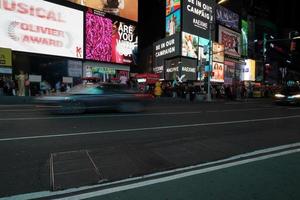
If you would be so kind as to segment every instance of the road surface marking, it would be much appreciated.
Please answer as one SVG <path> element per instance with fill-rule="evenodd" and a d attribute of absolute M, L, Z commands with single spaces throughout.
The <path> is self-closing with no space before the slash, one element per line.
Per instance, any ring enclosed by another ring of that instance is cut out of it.
<path fill-rule="evenodd" d="M 295 144 L 290 144 L 259 150 L 252 152 L 238 155 L 225 159 L 211 162 L 183 168 L 176 169 L 163 172 L 156 173 L 134 178 L 130 178 L 114 182 L 104 184 L 100 184 L 91 186 L 87 186 L 76 188 L 69 189 L 62 191 L 58 191 L 54 192 L 46 191 L 23 194 L 13 196 L 4 198 L 0 198 L 0 200 L 18 199 L 22 200 L 29 199 L 41 198 L 52 197 L 56 195 L 64 195 L 77 192 L 80 192 L 97 188 L 110 186 L 118 184 L 127 183 L 131 181 L 140 181 L 144 180 L 148 178 L 154 178 L 158 176 L 171 174 L 172 173 L 177 173 L 176 175 L 182 174 L 188 170 L 196 172 L 196 169 L 201 168 L 201 170 L 207 170 L 209 168 L 202 168 L 207 166 L 216 165 L 212 167 L 217 167 L 223 165 L 220 163 L 231 162 L 226 164 L 236 163 L 235 160 L 241 159 L 247 160 L 247 157 L 251 157 L 258 156 L 250 159 L 254 162 L 253 158 L 254 159 L 258 159 L 264 156 L 269 156 L 276 157 L 275 154 L 277 155 L 283 152 L 286 152 L 287 149 L 296 148 L 300 148 L 300 143 L 293 143 Z M 295 150 L 289 150 L 290 152 L 295 151 L 294 153 L 299 152 L 299 149 Z M 258 157 L 260 154 L 268 154 L 268 155 L 265 155 Z M 98 193 L 97 196 L 101 196 Z M 287 154 L 285 153 L 285 155 L 289 155 Z M 100 192 L 104 190 L 98 191 Z M 276 151 L 283 151 L 279 152 Z M 270 154 L 267 153 L 274 153 Z M 277 152 L 275 153 L 272 152 Z M 238 161 L 239 162 L 242 160 Z"/>
<path fill-rule="evenodd" d="M 229 110 L 202 110 L 198 111 L 182 112 L 174 112 L 156 113 L 152 113 L 132 114 L 120 114 L 100 115 L 85 115 L 75 116 L 47 117 L 24 117 L 4 118 L 0 118 L 0 121 L 15 121 L 34 120 L 47 120 L 66 119 L 70 119 L 99 118 L 103 118 L 122 117 L 133 117 L 152 116 L 172 115 L 180 115 L 197 114 L 201 114 L 205 112 L 210 113 L 215 112 L 213 113 L 222 112 L 241 112 L 252 111 L 261 110 L 276 109 L 273 107 L 260 107 L 262 108 L 243 109 L 239 109 L 233 110 L 235 109 Z M 283 109 L 281 108 L 275 108 L 278 109 Z"/>
<path fill-rule="evenodd" d="M 248 164 L 254 162 L 261 161 L 269 159 L 287 155 L 291 154 L 298 153 L 300 152 L 300 149 L 294 149 L 296 150 L 291 150 L 258 157 L 234 162 L 206 168 L 174 175 L 169 176 L 141 182 L 112 188 L 105 189 L 98 191 L 81 194 L 64 198 L 58 198 L 62 200 L 77 199 L 83 199 L 96 197 L 103 196 L 109 194 L 138 188 L 147 186 L 171 181 L 188 177 L 197 175 L 216 171 L 233 167 Z"/>
<path fill-rule="evenodd" d="M 165 126 L 151 127 L 137 128 L 125 129 L 105 130 L 101 131 L 85 132 L 70 133 L 60 134 L 39 135 L 35 136 L 19 137 L 6 138 L 2 138 L 1 137 L 0 142 L 15 141 L 23 140 L 42 139 L 50 138 L 67 137 L 75 136 L 92 135 L 104 134 L 113 133 L 126 133 L 144 131 L 161 130 L 168 129 L 185 128 L 194 127 L 209 126 L 222 125 L 239 124 L 243 123 L 260 122 L 269 121 L 280 120 L 291 119 L 300 118 L 300 115 L 292 115 L 294 116 L 277 117 L 265 118 L 255 119 L 241 120 L 231 121 L 215 122 L 205 123 L 189 124 L 177 125 Z"/>

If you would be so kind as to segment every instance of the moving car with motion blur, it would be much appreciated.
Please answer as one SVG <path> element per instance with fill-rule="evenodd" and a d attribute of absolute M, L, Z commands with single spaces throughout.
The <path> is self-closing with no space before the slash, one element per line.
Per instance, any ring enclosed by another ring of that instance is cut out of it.
<path fill-rule="evenodd" d="M 300 89 L 298 85 L 293 85 L 295 86 L 287 86 L 282 89 L 278 92 L 275 93 L 274 98 L 274 102 L 279 105 L 300 105 Z"/>
<path fill-rule="evenodd" d="M 55 96 L 44 96 L 36 98 L 37 107 L 44 108 L 52 112 L 57 113 L 63 114 L 78 113 L 82 113 L 88 111 L 111 110 L 122 112 L 139 112 L 143 111 L 145 107 L 154 97 L 150 94 L 144 94 L 129 88 L 125 85 L 109 83 L 85 82 L 74 87 L 68 92 L 64 94 Z"/>

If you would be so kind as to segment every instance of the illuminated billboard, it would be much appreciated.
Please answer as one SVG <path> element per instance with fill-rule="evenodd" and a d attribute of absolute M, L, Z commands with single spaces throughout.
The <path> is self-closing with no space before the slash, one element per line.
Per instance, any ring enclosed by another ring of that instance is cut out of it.
<path fill-rule="evenodd" d="M 170 58 L 174 57 L 179 56 L 180 52 L 180 45 L 179 41 L 180 39 L 180 35 L 178 34 L 174 34 L 174 35 L 167 37 L 156 42 L 153 45 L 154 53 L 153 51 L 154 61 L 154 67 L 160 67 L 164 65 L 164 60 Z"/>
<path fill-rule="evenodd" d="M 242 20 L 242 27 L 241 31 L 242 35 L 241 33 L 242 39 L 242 53 L 241 51 L 242 56 L 248 56 L 248 39 L 249 29 L 248 22 L 244 20 Z"/>
<path fill-rule="evenodd" d="M 90 13 L 86 13 L 86 59 L 91 60 L 109 62 L 123 64 L 136 64 L 136 56 L 138 41 L 136 26 L 135 25 L 119 21 L 116 21 L 96 14 Z"/>
<path fill-rule="evenodd" d="M 215 4 L 214 1 L 208 0 L 184 0 L 182 3 L 182 11 L 183 23 L 182 28 L 184 32 L 187 32 L 204 38 L 208 38 L 209 36 L 209 27 L 210 21 L 214 21 L 214 8 Z"/>
<path fill-rule="evenodd" d="M 198 55 L 199 65 L 204 68 L 205 64 L 206 65 L 209 60 L 209 42 L 211 42 L 207 39 L 200 37 L 199 38 L 199 47 L 198 51 L 199 51 Z"/>
<path fill-rule="evenodd" d="M 169 36 L 174 34 L 180 32 L 180 22 L 181 17 L 180 10 L 177 10 L 177 11 L 173 13 L 166 17 L 166 36 Z"/>
<path fill-rule="evenodd" d="M 42 54 L 62 56 L 76 58 L 83 58 L 83 12 L 63 6 L 40 0 L 21 0 L 9 1 L 0 1 L 0 46 L 3 47 L 10 48 L 15 51 L 19 51 Z"/>
<path fill-rule="evenodd" d="M 182 56 L 186 56 L 192 58 L 197 58 L 198 54 L 198 36 L 194 35 L 184 32 L 182 32 Z"/>
<path fill-rule="evenodd" d="M 242 66 L 241 79 L 243 81 L 255 81 L 256 67 L 256 61 L 251 59 L 247 59 L 246 61 L 246 65 L 244 65 Z"/>
<path fill-rule="evenodd" d="M 222 63 L 213 62 L 213 68 L 212 66 L 213 76 L 211 78 L 211 82 L 216 82 L 223 83 L 224 81 L 224 64 Z"/>
<path fill-rule="evenodd" d="M 224 61 L 224 45 L 217 43 L 214 42 L 213 45 L 213 61 L 218 62 L 219 62 L 223 63 Z"/>
<path fill-rule="evenodd" d="M 225 48 L 225 55 L 227 55 L 231 56 L 235 58 L 239 58 L 241 55 L 241 37 L 240 33 L 238 33 L 222 26 L 219 26 L 219 43 L 223 44 Z"/>
<path fill-rule="evenodd" d="M 180 0 L 166 0 L 166 16 L 167 16 L 171 13 L 179 9 L 180 9 Z"/>
<path fill-rule="evenodd" d="M 219 5 L 218 4 L 216 11 L 216 20 L 221 24 L 229 28 L 233 29 L 237 31 L 239 31 L 239 15 Z"/>
<path fill-rule="evenodd" d="M 128 19 L 135 21 L 138 21 L 138 0 L 68 0 L 68 1 L 85 6 L 91 8 L 98 10 L 104 11 L 104 12 L 119 16 Z"/>

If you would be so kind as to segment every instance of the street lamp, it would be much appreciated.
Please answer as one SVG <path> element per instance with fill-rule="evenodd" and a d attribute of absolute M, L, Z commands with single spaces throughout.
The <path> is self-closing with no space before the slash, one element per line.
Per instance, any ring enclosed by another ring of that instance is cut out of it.
<path fill-rule="evenodd" d="M 212 33 L 213 29 L 212 28 L 215 18 L 215 14 L 216 6 L 214 6 L 214 10 L 212 10 L 211 9 L 210 14 L 214 16 L 210 18 L 209 25 L 209 63 L 208 80 L 207 98 L 207 101 L 211 102 L 209 101 L 213 100 L 211 98 L 211 79 L 210 81 L 212 73 L 213 55 L 213 48 Z M 229 1 L 227 0 L 222 0 L 217 3 L 219 5 L 223 3 Z"/>

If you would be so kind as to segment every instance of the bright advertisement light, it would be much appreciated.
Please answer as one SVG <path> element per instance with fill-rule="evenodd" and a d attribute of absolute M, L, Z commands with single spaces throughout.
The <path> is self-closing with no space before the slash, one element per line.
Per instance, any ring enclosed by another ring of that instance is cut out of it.
<path fill-rule="evenodd" d="M 223 83 L 224 81 L 224 64 L 222 63 L 213 62 L 213 67 L 212 72 L 213 70 L 213 76 L 211 78 L 211 82 L 216 82 Z"/>
<path fill-rule="evenodd" d="M 166 0 L 166 16 L 167 16 L 171 13 L 179 9 L 180 9 L 180 0 Z"/>
<path fill-rule="evenodd" d="M 177 11 L 170 15 L 166 17 L 166 36 L 170 36 L 176 33 L 180 32 L 180 25 L 181 17 L 180 10 Z"/>
<path fill-rule="evenodd" d="M 91 8 L 103 11 L 110 14 L 118 16 L 135 21 L 138 21 L 138 0 L 68 0 L 68 1 L 85 6 Z"/>
<path fill-rule="evenodd" d="M 185 56 L 193 58 L 197 58 L 198 54 L 198 37 L 195 35 L 190 34 L 185 32 L 182 32 L 182 56 Z"/>
<path fill-rule="evenodd" d="M 243 81 L 255 81 L 255 75 L 256 61 L 251 59 L 247 59 L 246 62 L 246 66 L 245 64 L 242 68 L 241 79 Z"/>
<path fill-rule="evenodd" d="M 17 51 L 61 56 L 77 58 L 83 58 L 83 12 L 73 9 L 52 3 L 40 0 L 0 0 L 0 46 L 8 48 Z"/>
<path fill-rule="evenodd" d="M 98 61 L 102 61 L 115 63 L 126 64 L 136 64 L 136 56 L 138 41 L 136 26 L 129 23 L 118 21 L 114 21 L 111 19 L 91 13 L 86 13 L 86 59 Z"/>

